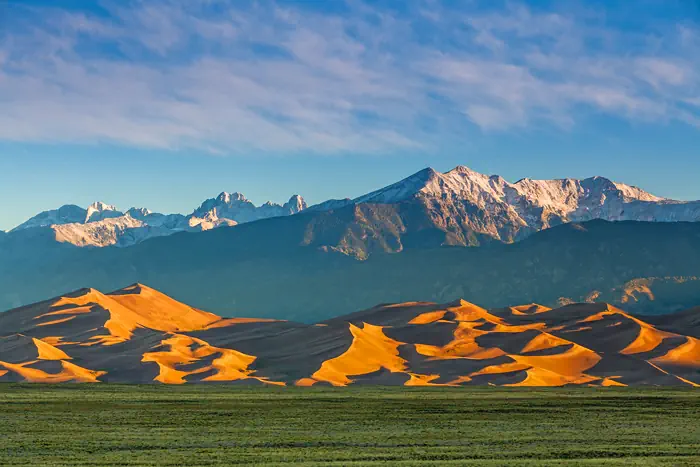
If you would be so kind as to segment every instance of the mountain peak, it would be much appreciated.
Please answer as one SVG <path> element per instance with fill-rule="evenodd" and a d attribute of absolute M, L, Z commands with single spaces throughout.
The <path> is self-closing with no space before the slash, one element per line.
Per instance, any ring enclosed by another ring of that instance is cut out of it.
<path fill-rule="evenodd" d="M 99 201 L 94 201 L 89 207 L 88 205 L 88 210 L 92 210 L 101 212 L 102 211 L 116 211 L 117 209 L 115 206 L 107 204 L 103 202 Z"/>
<path fill-rule="evenodd" d="M 231 225 L 231 220 L 235 223 L 243 223 L 265 218 L 290 215 L 307 208 L 306 204 L 301 196 L 295 195 L 290 198 L 289 202 L 284 205 L 277 204 L 269 201 L 258 207 L 239 192 L 230 193 L 222 192 L 215 198 L 209 199 L 202 203 L 200 207 L 194 211 L 190 217 L 201 220 L 207 220 L 211 228 L 221 225 Z M 197 225 L 202 225 L 200 221 Z"/>
<path fill-rule="evenodd" d="M 411 179 L 428 181 L 440 176 L 442 174 L 431 167 L 427 167 L 407 178 L 406 180 Z"/>
<path fill-rule="evenodd" d="M 306 202 L 302 196 L 296 194 L 289 198 L 288 203 L 285 203 L 284 208 L 289 209 L 293 215 L 294 214 L 304 210 L 308 207 Z"/>
<path fill-rule="evenodd" d="M 248 199 L 241 193 L 237 192 L 229 193 L 224 191 L 217 196 L 216 200 L 223 203 L 228 204 L 238 201 L 239 202 L 248 202 Z"/>
<path fill-rule="evenodd" d="M 360 197 L 352 201 L 356 204 L 365 203 L 376 203 L 389 204 L 407 200 L 421 191 L 430 183 L 440 178 L 442 175 L 429 166 L 398 182 Z"/>
<path fill-rule="evenodd" d="M 104 203 L 104 202 L 97 201 L 88 206 L 86 214 L 85 219 L 83 223 L 88 223 L 102 220 L 108 218 L 118 217 L 123 215 L 123 213 L 119 212 L 115 206 Z"/>
<path fill-rule="evenodd" d="M 480 173 L 473 170 L 466 166 L 462 165 L 458 165 L 451 170 L 447 172 L 447 174 L 456 173 L 468 175 L 473 174 L 484 175 Z"/>
<path fill-rule="evenodd" d="M 132 207 L 125 213 L 135 219 L 142 219 L 152 214 L 153 214 L 153 212 L 146 208 L 140 208 Z"/>
<path fill-rule="evenodd" d="M 58 224 L 81 223 L 86 219 L 86 210 L 76 205 L 68 204 L 53 210 L 44 211 L 29 219 L 12 230 L 12 232 L 35 227 L 47 227 Z"/>

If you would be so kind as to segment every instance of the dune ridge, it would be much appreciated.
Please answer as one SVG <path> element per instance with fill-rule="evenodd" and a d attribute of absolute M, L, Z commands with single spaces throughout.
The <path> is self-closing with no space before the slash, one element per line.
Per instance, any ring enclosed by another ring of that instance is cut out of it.
<path fill-rule="evenodd" d="M 42 383 L 83 382 L 160 383 L 165 384 L 216 383 L 301 386 L 371 384 L 421 386 L 495 385 L 512 386 L 551 386 L 700 385 L 700 350 L 698 308 L 650 322 L 605 303 L 572 304 L 553 309 L 536 304 L 516 305 L 507 308 L 488 310 L 461 299 L 447 304 L 416 302 L 383 305 L 315 325 L 278 320 L 254 318 L 224 318 L 179 302 L 143 284 L 137 284 L 106 294 L 94 289 L 82 289 L 57 298 L 0 314 L 0 381 L 21 381 Z"/>

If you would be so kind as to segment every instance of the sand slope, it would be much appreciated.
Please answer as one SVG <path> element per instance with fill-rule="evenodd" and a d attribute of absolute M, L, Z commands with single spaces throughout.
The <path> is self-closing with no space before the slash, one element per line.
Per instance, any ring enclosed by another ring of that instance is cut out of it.
<path fill-rule="evenodd" d="M 144 285 L 138 284 L 107 294 L 87 288 L 56 298 L 0 314 L 0 381 L 57 382 L 104 382 L 185 384 L 190 382 L 304 386 L 317 385 L 345 386 L 350 384 L 559 386 L 572 385 L 614 386 L 627 385 L 700 385 L 700 308 L 647 321 L 604 303 L 575 304 L 553 309 L 532 303 L 490 311 L 463 300 L 445 304 L 418 302 L 380 306 L 314 325 L 283 321 L 220 317 L 188 306 Z"/>

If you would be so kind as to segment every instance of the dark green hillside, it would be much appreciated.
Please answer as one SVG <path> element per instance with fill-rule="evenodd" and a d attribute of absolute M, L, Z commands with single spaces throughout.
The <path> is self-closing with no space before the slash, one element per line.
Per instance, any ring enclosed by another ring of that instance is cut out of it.
<path fill-rule="evenodd" d="M 365 223 L 362 229 L 349 221 L 356 216 L 342 210 L 337 213 L 312 213 L 266 220 L 200 233 L 187 233 L 149 240 L 133 247 L 95 249 L 53 248 L 54 254 L 24 262 L 5 250 L 0 269 L 0 308 L 6 309 L 88 286 L 110 291 L 135 282 L 146 283 L 181 301 L 223 315 L 267 316 L 312 322 L 383 303 L 417 300 L 444 302 L 460 297 L 489 308 L 531 302 L 553 305 L 568 299 L 578 301 L 597 298 L 620 305 L 631 311 L 661 313 L 698 305 L 700 296 L 700 223 L 654 223 L 594 221 L 582 224 L 567 224 L 543 231 L 515 244 L 491 243 L 478 248 L 437 247 L 428 229 L 402 242 L 405 248 L 400 253 L 379 253 L 373 245 L 391 245 L 400 226 Z M 349 244 L 375 252 L 363 261 L 337 251 Z M 654 299 L 639 289 L 638 279 L 643 278 Z"/>

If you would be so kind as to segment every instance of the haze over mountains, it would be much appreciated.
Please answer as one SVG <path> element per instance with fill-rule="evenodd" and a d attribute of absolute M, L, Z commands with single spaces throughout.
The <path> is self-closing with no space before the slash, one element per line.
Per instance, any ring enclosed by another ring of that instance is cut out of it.
<path fill-rule="evenodd" d="M 173 218 L 135 209 L 123 214 L 105 205 L 96 205 L 87 210 L 63 209 L 41 216 L 22 228 L 0 236 L 0 309 L 8 309 L 85 287 L 111 291 L 127 283 L 146 282 L 177 299 L 224 315 L 239 314 L 314 322 L 381 303 L 420 300 L 447 302 L 465 296 L 490 308 L 534 301 L 550 307 L 571 302 L 605 300 L 636 313 L 668 313 L 700 304 L 700 224 L 693 222 L 699 217 L 699 203 L 662 199 L 637 188 L 596 177 L 584 180 L 524 181 L 511 183 L 459 167 L 443 175 L 428 168 L 391 186 L 352 200 L 333 200 L 307 208 L 299 196 L 283 206 L 267 204 L 257 208 L 239 195 L 222 195 L 206 202 L 187 219 L 211 226 L 241 223 L 230 228 L 185 228 L 175 234 L 166 224 L 159 239 L 147 237 Z M 74 241 L 81 235 L 64 235 L 72 241 L 56 241 L 62 229 L 82 229 L 152 216 L 151 225 L 121 230 L 119 235 L 89 236 L 90 241 Z M 117 242 L 110 247 L 98 248 L 97 237 Z"/>
<path fill-rule="evenodd" d="M 381 306 L 316 324 L 241 318 L 226 319 L 185 305 L 146 286 L 138 284 L 105 295 L 94 289 L 83 289 L 53 299 L 0 314 L 0 381 L 166 383 L 206 382 L 300 386 L 366 384 L 419 386 L 424 385 L 591 386 L 656 385 L 700 386 L 700 312 L 696 309 L 643 321 L 607 304 L 577 304 L 555 309 L 533 304 L 488 310 L 462 300 L 444 304 L 417 302 Z"/>

